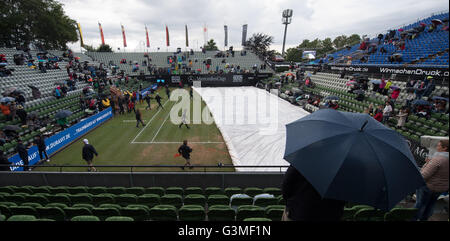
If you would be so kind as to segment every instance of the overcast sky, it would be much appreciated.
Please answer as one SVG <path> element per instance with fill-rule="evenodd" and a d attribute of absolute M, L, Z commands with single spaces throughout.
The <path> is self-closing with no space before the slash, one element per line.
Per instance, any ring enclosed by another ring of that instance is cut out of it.
<path fill-rule="evenodd" d="M 284 32 L 284 27 L 281 16 L 284 9 L 293 9 L 292 23 L 288 27 L 286 43 L 286 49 L 297 46 L 305 39 L 323 39 L 327 37 L 333 38 L 343 34 L 348 36 L 354 33 L 365 35 L 374 36 L 391 28 L 396 28 L 430 16 L 432 13 L 449 12 L 448 0 L 340 0 L 225 0 L 221 1 L 197 0 L 106 0 L 99 1 L 85 0 L 58 0 L 63 4 L 65 11 L 68 16 L 80 23 L 85 43 L 97 47 L 101 44 L 98 22 L 102 24 L 106 43 L 112 46 L 116 52 L 118 47 L 123 51 L 121 24 L 125 27 L 127 43 L 126 52 L 145 51 L 145 24 L 149 29 L 150 47 L 149 51 L 168 51 L 173 51 L 178 47 L 185 48 L 185 25 L 189 26 L 189 47 L 198 50 L 204 43 L 203 27 L 206 23 L 208 39 L 214 39 L 220 49 L 224 49 L 224 25 L 228 25 L 229 46 L 233 46 L 237 49 L 241 49 L 242 29 L 242 24 L 248 24 L 247 39 L 255 33 L 264 33 L 274 37 L 274 43 L 271 48 L 281 52 Z M 170 41 L 170 47 L 166 48 L 165 37 L 165 25 L 169 27 Z M 76 51 L 80 51 L 79 42 L 68 45 Z"/>

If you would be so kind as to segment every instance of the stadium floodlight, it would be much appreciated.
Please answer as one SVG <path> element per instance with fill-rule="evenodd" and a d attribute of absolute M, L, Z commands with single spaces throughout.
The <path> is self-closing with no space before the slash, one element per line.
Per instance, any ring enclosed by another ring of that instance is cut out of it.
<path fill-rule="evenodd" d="M 287 9 L 283 11 L 282 16 L 282 24 L 286 25 L 285 26 L 284 37 L 283 41 L 282 54 L 284 57 L 285 49 L 285 45 L 287 30 L 287 26 L 292 22 L 293 10 L 291 9 Z"/>

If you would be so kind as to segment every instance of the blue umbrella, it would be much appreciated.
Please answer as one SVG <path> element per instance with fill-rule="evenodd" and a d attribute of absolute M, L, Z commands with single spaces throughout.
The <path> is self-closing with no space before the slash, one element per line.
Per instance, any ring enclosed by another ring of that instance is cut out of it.
<path fill-rule="evenodd" d="M 416 100 L 411 103 L 414 105 L 431 105 L 429 102 L 422 99 L 418 99 L 420 100 Z"/>
<path fill-rule="evenodd" d="M 373 79 L 374 80 L 370 80 L 370 83 L 376 84 L 380 84 L 381 82 L 381 80 Z"/>
<path fill-rule="evenodd" d="M 432 100 L 443 100 L 448 102 L 449 100 L 449 98 L 446 98 L 438 96 L 434 96 L 433 98 L 432 96 Z"/>
<path fill-rule="evenodd" d="M 72 113 L 71 111 L 67 110 L 62 110 L 58 112 L 57 112 L 55 116 L 56 119 L 60 119 L 65 118 L 71 115 Z"/>
<path fill-rule="evenodd" d="M 328 96 L 323 99 L 325 100 L 337 100 L 341 99 L 337 96 Z"/>
<path fill-rule="evenodd" d="M 366 204 L 384 210 L 390 210 L 407 195 L 413 193 L 416 189 L 425 185 L 423 178 L 406 141 L 399 133 L 385 126 L 368 115 L 360 113 L 341 112 L 331 109 L 322 109 L 287 125 L 287 137 L 284 158 L 307 179 L 323 198 L 348 201 L 354 203 Z"/>
<path fill-rule="evenodd" d="M 15 101 L 15 98 L 11 97 L 4 97 L 0 99 L 0 102 L 3 103 L 7 103 Z"/>

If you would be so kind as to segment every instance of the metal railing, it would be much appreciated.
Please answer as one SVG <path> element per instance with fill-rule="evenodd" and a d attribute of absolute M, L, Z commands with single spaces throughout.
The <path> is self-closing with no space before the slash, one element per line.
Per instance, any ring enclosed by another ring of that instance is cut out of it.
<path fill-rule="evenodd" d="M 119 172 L 129 172 L 131 173 L 136 172 L 136 169 L 148 168 L 161 169 L 180 169 L 184 167 L 187 170 L 200 170 L 203 172 L 207 172 L 207 169 L 217 169 L 224 172 L 234 172 L 237 168 L 243 169 L 247 168 L 266 169 L 279 169 L 279 173 L 284 173 L 289 166 L 283 166 L 279 165 L 267 166 L 241 165 L 237 166 L 229 164 L 222 165 L 193 165 L 189 166 L 179 165 L 95 165 L 91 166 L 85 165 L 33 165 L 28 168 L 35 169 L 48 168 L 53 169 L 57 169 L 60 173 L 64 172 L 64 169 L 71 168 L 83 168 L 87 169 L 91 167 L 98 168 L 110 168 L 114 169 L 123 168 L 129 169 L 129 171 L 116 171 Z M 2 164 L 0 167 L 5 167 L 16 168 L 25 167 L 22 165 L 6 165 Z M 224 170 L 222 169 L 232 168 L 235 170 Z M 139 171 L 142 172 L 154 172 L 154 170 L 150 171 Z M 28 171 L 13 171 L 16 172 L 30 172 Z"/>

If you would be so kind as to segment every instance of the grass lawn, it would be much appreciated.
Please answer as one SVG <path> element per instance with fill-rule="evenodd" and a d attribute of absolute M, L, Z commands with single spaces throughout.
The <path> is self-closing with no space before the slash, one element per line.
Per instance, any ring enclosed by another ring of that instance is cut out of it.
<path fill-rule="evenodd" d="M 174 157 L 183 140 L 188 140 L 188 145 L 194 150 L 191 154 L 191 165 L 216 165 L 220 163 L 231 165 L 232 161 L 225 143 L 220 132 L 215 124 L 189 124 L 190 130 L 184 126 L 180 128 L 171 122 L 169 115 L 171 107 L 175 105 L 176 101 L 169 101 L 163 88 L 157 91 L 163 99 L 164 109 L 157 110 L 157 104 L 155 100 L 151 100 L 152 110 L 145 110 L 146 102 L 136 105 L 141 111 L 143 121 L 147 126 L 136 128 L 135 112 L 115 116 L 104 124 L 62 150 L 50 157 L 51 161 L 33 169 L 37 171 L 59 171 L 59 168 L 47 167 L 53 165 L 87 165 L 82 158 L 83 139 L 88 139 L 90 144 L 94 146 L 99 154 L 94 160 L 94 165 L 184 165 L 185 161 L 182 157 Z M 158 168 L 139 167 L 132 170 L 137 172 L 142 171 L 182 171 L 181 168 L 162 167 Z M 192 168 L 184 171 L 234 171 L 234 168 Z M 131 171 L 129 167 L 112 168 L 108 167 L 98 167 L 98 171 Z M 66 167 L 62 171 L 87 171 L 86 167 Z M 202 100 L 202 110 L 206 105 Z M 191 120 L 193 119 L 192 108 L 191 109 Z"/>

